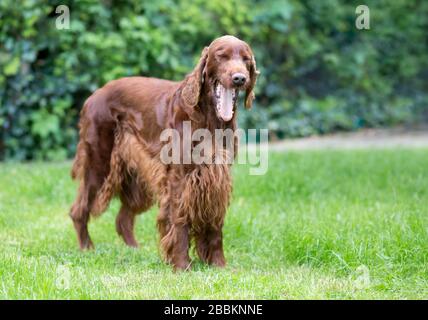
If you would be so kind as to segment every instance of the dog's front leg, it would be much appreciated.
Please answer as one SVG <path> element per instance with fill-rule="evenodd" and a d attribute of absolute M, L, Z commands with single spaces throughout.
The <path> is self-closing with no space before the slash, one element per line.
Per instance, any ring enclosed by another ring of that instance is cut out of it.
<path fill-rule="evenodd" d="M 161 240 L 160 244 L 166 261 L 172 264 L 175 270 L 187 270 L 190 266 L 189 248 L 190 244 L 189 227 L 186 223 L 180 222 L 174 222 L 170 215 L 172 209 L 169 203 L 165 202 L 161 204 L 161 208 L 157 223 L 160 234 Z"/>
<path fill-rule="evenodd" d="M 189 270 L 191 263 L 189 255 L 190 238 L 189 235 L 189 227 L 186 223 L 186 225 L 173 225 L 172 230 L 175 235 L 173 241 L 171 253 L 169 259 L 173 266 L 175 270 Z"/>
<path fill-rule="evenodd" d="M 200 232 L 195 234 L 196 242 L 196 250 L 200 259 L 209 265 L 213 265 L 219 267 L 225 267 L 226 263 L 223 250 L 223 237 L 221 228 L 214 228 L 211 226 L 207 226 L 204 230 Z"/>

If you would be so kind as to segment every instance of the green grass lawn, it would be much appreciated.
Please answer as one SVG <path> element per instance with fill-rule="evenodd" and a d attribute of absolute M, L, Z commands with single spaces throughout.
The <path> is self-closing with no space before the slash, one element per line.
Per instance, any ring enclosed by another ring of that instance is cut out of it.
<path fill-rule="evenodd" d="M 58 298 L 91 299 L 151 299 L 227 299 L 231 298 L 294 299 L 320 298 L 339 299 L 428 298 L 428 150 L 328 151 L 309 151 L 270 155 L 268 173 L 263 176 L 248 176 L 248 167 L 238 165 L 234 169 L 234 197 L 225 222 L 225 250 L 228 266 L 224 269 L 210 268 L 196 261 L 191 272 L 175 273 L 160 260 L 155 222 L 157 207 L 138 218 L 136 234 L 141 246 L 138 250 L 127 248 L 116 234 L 114 224 L 118 203 L 114 202 L 105 214 L 90 224 L 90 230 L 96 249 L 90 252 L 80 253 L 68 211 L 76 193 L 76 186 L 69 177 L 70 163 L 52 164 L 40 163 L 0 165 L 0 299 L 54 299 Z"/>

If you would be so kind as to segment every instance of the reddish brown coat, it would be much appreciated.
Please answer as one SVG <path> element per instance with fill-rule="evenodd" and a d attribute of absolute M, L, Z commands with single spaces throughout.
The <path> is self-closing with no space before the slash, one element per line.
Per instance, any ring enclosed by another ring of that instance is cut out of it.
<path fill-rule="evenodd" d="M 146 211 L 157 201 L 160 207 L 158 222 L 161 246 L 165 259 L 177 269 L 187 269 L 190 264 L 189 254 L 190 238 L 194 238 L 198 255 L 204 262 L 220 266 L 225 266 L 222 239 L 222 229 L 232 187 L 230 165 L 226 164 L 164 165 L 159 158 L 160 151 L 165 142 L 160 142 L 160 133 L 167 128 L 174 128 L 182 132 L 183 121 L 191 121 L 192 129 L 205 128 L 210 130 L 230 128 L 236 130 L 236 105 L 232 120 L 225 122 L 217 117 L 214 101 L 213 88 L 215 81 L 220 81 L 224 87 L 232 87 L 231 77 L 236 71 L 244 74 L 248 79 L 241 88 L 245 91 L 245 106 L 250 109 L 254 96 L 253 90 L 258 72 L 252 51 L 246 43 L 234 37 L 226 36 L 217 39 L 204 49 L 196 67 L 182 82 L 176 82 L 146 77 L 130 77 L 112 81 L 91 95 L 84 104 L 79 124 L 80 136 L 71 176 L 80 180 L 78 194 L 70 212 L 77 234 L 81 249 L 93 248 L 87 226 L 90 215 L 96 216 L 105 211 L 112 197 L 118 195 L 122 203 L 115 227 L 128 246 L 137 246 L 133 231 L 136 214 Z"/>

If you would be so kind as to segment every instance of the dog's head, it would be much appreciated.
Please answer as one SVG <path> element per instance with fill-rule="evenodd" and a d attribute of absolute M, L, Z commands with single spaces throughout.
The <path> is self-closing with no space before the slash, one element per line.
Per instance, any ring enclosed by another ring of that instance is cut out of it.
<path fill-rule="evenodd" d="M 200 98 L 202 85 L 210 91 L 210 95 L 213 99 L 213 103 L 218 118 L 226 122 L 232 119 L 239 93 L 239 91 L 246 91 L 245 104 L 246 108 L 251 108 L 254 97 L 254 87 L 259 73 L 256 68 L 256 64 L 253 52 L 247 43 L 233 36 L 224 36 L 214 40 L 209 46 L 204 48 L 199 61 L 194 70 L 186 78 L 182 92 L 182 97 L 187 107 L 195 107 L 198 103 Z"/>

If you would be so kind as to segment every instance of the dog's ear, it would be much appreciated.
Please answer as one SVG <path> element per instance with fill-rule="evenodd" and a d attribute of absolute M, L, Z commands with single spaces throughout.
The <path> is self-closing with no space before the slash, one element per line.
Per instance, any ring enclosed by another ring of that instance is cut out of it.
<path fill-rule="evenodd" d="M 186 107 L 191 108 L 195 107 L 198 103 L 202 84 L 203 83 L 205 70 L 208 54 L 208 47 L 205 47 L 202 52 L 201 56 L 198 63 L 192 72 L 188 75 L 186 77 L 184 81 L 184 85 L 182 89 L 181 97 Z"/>
<path fill-rule="evenodd" d="M 246 88 L 245 105 L 246 109 L 250 109 L 252 106 L 252 102 L 255 98 L 254 89 L 258 75 L 260 74 L 256 67 L 256 63 L 254 55 L 252 55 L 252 60 L 250 68 L 250 83 L 247 89 Z"/>

